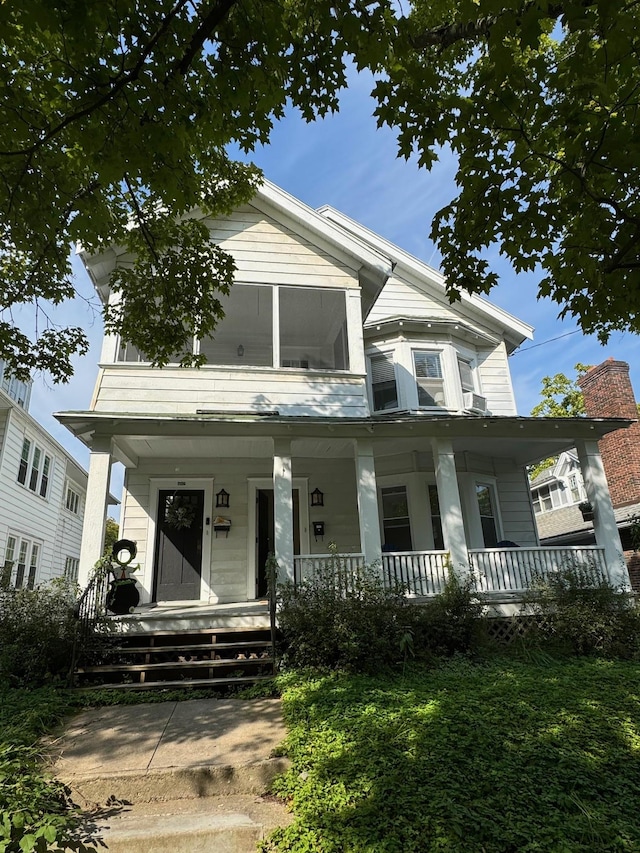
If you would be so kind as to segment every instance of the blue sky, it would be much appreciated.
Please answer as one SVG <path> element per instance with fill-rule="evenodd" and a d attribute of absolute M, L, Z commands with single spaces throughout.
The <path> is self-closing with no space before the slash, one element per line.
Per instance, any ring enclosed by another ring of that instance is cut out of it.
<path fill-rule="evenodd" d="M 397 159 L 395 136 L 388 128 L 377 129 L 369 96 L 370 84 L 365 76 L 358 76 L 342 97 L 340 113 L 313 124 L 306 124 L 293 112 L 275 126 L 270 145 L 255 152 L 251 159 L 262 169 L 266 177 L 313 208 L 329 204 L 437 268 L 440 257 L 429 236 L 432 215 L 453 196 L 455 167 L 451 156 L 447 153 L 430 173 L 418 168 L 416 163 Z M 572 376 L 575 363 L 598 364 L 609 356 L 629 362 L 636 397 L 640 399 L 640 336 L 614 333 L 607 346 L 601 346 L 595 337 L 583 336 L 572 319 L 558 320 L 559 307 L 547 299 L 537 300 L 536 278 L 532 275 L 516 275 L 496 251 L 488 256 L 502 280 L 489 296 L 489 300 L 535 327 L 535 337 L 512 356 L 510 362 L 519 414 L 526 416 L 538 401 L 542 377 L 559 372 Z M 92 341 L 89 355 L 76 361 L 76 375 L 67 386 L 53 386 L 43 377 L 36 378 L 32 395 L 31 414 L 86 466 L 88 462 L 88 451 L 51 417 L 54 411 L 89 408 L 99 358 L 102 328 L 94 309 L 81 298 L 64 307 L 64 322 L 83 325 Z M 76 258 L 75 262 L 77 290 L 87 299 L 92 298 L 90 282 Z M 122 474 L 117 471 L 111 485 L 117 494 L 121 486 Z"/>

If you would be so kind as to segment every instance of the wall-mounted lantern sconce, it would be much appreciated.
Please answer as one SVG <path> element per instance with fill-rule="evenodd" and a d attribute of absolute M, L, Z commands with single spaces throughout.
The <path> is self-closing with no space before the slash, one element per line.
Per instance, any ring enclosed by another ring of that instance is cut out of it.
<path fill-rule="evenodd" d="M 244 348 L 242 344 L 240 344 L 237 348 L 237 353 L 238 357 L 243 357 L 245 352 Z"/>
<path fill-rule="evenodd" d="M 322 521 L 313 521 L 313 531 L 316 542 L 319 538 L 323 538 L 325 533 L 325 523 Z"/>
<path fill-rule="evenodd" d="M 311 506 L 324 506 L 324 496 L 322 491 L 317 488 L 311 492 Z"/>
<path fill-rule="evenodd" d="M 222 507 L 229 508 L 229 500 L 230 494 L 223 489 L 221 489 L 216 495 L 216 507 Z"/>

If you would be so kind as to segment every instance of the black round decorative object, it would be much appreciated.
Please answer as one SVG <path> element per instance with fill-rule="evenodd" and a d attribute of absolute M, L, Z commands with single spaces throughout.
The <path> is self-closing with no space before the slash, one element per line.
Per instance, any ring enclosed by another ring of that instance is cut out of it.
<path fill-rule="evenodd" d="M 138 604 L 140 599 L 140 595 L 134 578 L 124 578 L 111 581 L 109 591 L 107 594 L 106 605 L 107 610 L 115 615 L 123 615 L 132 612 Z"/>
<path fill-rule="evenodd" d="M 135 541 L 126 539 L 121 539 L 114 543 L 112 550 L 112 558 L 121 566 L 126 566 L 130 564 L 137 554 L 137 546 Z M 123 560 L 117 556 L 123 551 L 127 552 L 129 556 Z"/>
<path fill-rule="evenodd" d="M 121 569 L 120 578 L 115 578 L 110 582 L 106 600 L 106 609 L 115 615 L 122 615 L 132 612 L 140 601 L 140 595 L 134 577 L 127 577 L 126 568 L 133 560 L 137 553 L 137 546 L 133 540 L 122 539 L 113 544 L 112 551 L 112 559 Z M 121 552 L 125 552 L 124 558 L 120 558 Z"/>

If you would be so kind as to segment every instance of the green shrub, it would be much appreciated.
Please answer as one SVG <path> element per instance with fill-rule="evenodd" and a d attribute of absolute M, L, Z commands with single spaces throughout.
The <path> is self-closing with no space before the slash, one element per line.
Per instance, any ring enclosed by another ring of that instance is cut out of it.
<path fill-rule="evenodd" d="M 71 661 L 76 622 L 73 613 L 76 600 L 77 586 L 63 579 L 57 579 L 35 590 L 13 589 L 0 592 L 0 678 L 12 685 L 36 685 L 55 678 L 66 676 Z"/>
<path fill-rule="evenodd" d="M 286 665 L 297 667 L 319 667 L 357 672 L 373 672 L 396 663 L 401 656 L 400 643 L 406 621 L 404 617 L 408 607 L 403 588 L 385 588 L 378 566 L 364 567 L 354 572 L 346 566 L 339 556 L 335 556 L 309 578 L 295 586 L 289 582 L 278 589 L 279 621 Z"/>
<path fill-rule="evenodd" d="M 627 594 L 599 576 L 590 565 L 576 564 L 565 566 L 543 579 L 538 579 L 524 605 L 538 616 L 539 629 L 533 636 L 558 650 L 579 655 L 599 654 L 607 657 L 636 658 L 640 656 L 640 610 L 629 601 Z"/>
<path fill-rule="evenodd" d="M 473 590 L 474 585 L 471 577 L 461 579 L 450 568 L 443 592 L 430 601 L 422 605 L 409 607 L 405 616 L 406 628 L 412 638 L 412 653 L 419 658 L 434 656 L 449 656 L 456 653 L 467 653 L 473 651 L 480 643 L 484 635 L 482 628 L 483 622 L 483 606 Z"/>

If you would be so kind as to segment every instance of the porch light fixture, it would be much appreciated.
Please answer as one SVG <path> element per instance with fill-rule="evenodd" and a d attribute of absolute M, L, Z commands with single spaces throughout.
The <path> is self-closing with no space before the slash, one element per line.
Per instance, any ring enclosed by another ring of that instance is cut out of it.
<path fill-rule="evenodd" d="M 322 491 L 317 488 L 311 492 L 311 506 L 324 506 L 324 496 Z"/>
<path fill-rule="evenodd" d="M 223 489 L 221 489 L 216 495 L 216 507 L 229 508 L 229 500 L 230 494 Z"/>
<path fill-rule="evenodd" d="M 237 349 L 237 353 L 238 357 L 243 357 L 244 355 L 244 348 L 242 344 L 240 344 Z"/>

